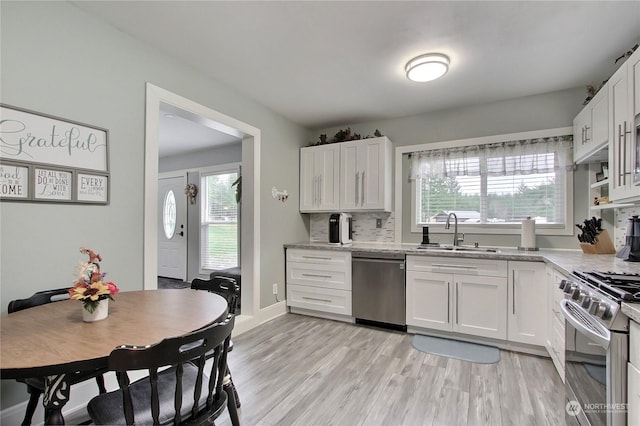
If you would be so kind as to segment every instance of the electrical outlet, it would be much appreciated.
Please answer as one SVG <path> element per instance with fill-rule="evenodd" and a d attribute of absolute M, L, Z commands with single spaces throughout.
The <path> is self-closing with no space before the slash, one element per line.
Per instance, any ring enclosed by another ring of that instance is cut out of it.
<path fill-rule="evenodd" d="M 273 294 L 276 295 L 278 294 L 278 287 L 277 283 L 274 283 L 273 286 Z"/>

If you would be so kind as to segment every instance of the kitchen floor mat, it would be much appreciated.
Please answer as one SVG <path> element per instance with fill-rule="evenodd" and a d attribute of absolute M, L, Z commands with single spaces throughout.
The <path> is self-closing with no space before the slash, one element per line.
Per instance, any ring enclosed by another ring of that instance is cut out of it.
<path fill-rule="evenodd" d="M 457 341 L 449 339 L 419 335 L 415 334 L 412 343 L 413 347 L 423 352 L 457 359 L 470 362 L 486 364 L 497 363 L 500 359 L 500 352 L 498 348 L 472 343 Z"/>

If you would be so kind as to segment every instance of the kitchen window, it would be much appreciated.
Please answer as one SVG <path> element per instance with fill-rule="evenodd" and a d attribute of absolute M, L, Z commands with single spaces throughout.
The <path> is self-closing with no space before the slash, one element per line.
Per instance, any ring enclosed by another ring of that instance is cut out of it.
<path fill-rule="evenodd" d="M 200 258 L 200 267 L 201 271 L 217 270 L 237 267 L 239 263 L 239 235 L 238 206 L 235 196 L 235 187 L 231 187 L 239 176 L 238 167 L 232 168 L 220 169 L 201 174 L 201 209 Z"/>
<path fill-rule="evenodd" d="M 518 229 L 522 221 L 528 217 L 535 219 L 538 228 L 549 229 L 568 228 L 569 216 L 571 210 L 569 195 L 572 170 L 572 135 L 566 135 L 491 143 L 446 147 L 409 153 L 409 177 L 412 182 L 413 197 L 412 230 L 417 232 L 423 225 L 444 224 L 450 211 L 456 213 L 459 223 L 466 227 L 468 232 L 495 233 Z"/>

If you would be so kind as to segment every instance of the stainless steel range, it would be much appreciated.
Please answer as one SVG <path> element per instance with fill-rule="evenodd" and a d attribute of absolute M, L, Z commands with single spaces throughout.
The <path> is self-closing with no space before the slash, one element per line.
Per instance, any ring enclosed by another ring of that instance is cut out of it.
<path fill-rule="evenodd" d="M 640 274 L 574 271 L 570 280 L 563 280 L 559 286 L 566 294 L 561 306 L 566 321 L 565 376 L 567 424 L 624 426 L 626 422 L 627 406 L 626 390 L 627 384 L 627 369 L 629 338 L 629 319 L 621 310 L 621 301 L 640 302 Z"/>

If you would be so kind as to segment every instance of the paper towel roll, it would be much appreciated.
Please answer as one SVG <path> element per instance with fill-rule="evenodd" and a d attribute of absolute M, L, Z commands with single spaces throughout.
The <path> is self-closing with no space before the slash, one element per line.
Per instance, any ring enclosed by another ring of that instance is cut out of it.
<path fill-rule="evenodd" d="M 525 249 L 532 249 L 536 248 L 535 224 L 535 220 L 534 220 L 529 217 L 522 221 L 521 240 L 521 247 Z"/>

